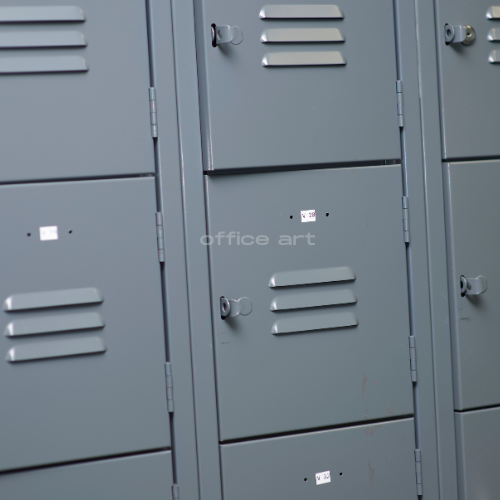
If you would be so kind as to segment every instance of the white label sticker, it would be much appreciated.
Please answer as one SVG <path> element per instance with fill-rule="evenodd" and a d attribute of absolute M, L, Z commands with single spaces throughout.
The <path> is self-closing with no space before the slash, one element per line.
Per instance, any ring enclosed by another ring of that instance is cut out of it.
<path fill-rule="evenodd" d="M 316 221 L 316 214 L 315 210 L 304 210 L 306 211 L 301 211 L 301 222 L 311 222 Z"/>
<path fill-rule="evenodd" d="M 41 227 L 39 228 L 40 232 L 40 240 L 43 241 L 54 240 L 58 240 L 58 227 L 56 226 L 44 226 L 46 227 Z"/>
<path fill-rule="evenodd" d="M 322 485 L 320 484 L 330 483 L 331 481 L 330 471 L 323 471 L 325 472 L 320 472 L 315 474 L 316 480 L 316 485 Z"/>

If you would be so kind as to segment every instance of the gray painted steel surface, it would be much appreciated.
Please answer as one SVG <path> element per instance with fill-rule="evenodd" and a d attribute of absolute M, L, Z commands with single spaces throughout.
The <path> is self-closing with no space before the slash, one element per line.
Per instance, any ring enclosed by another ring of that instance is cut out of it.
<path fill-rule="evenodd" d="M 354 427 L 231 444 L 221 446 L 222 475 L 224 498 L 228 500 L 275 500 L 279 499 L 296 500 L 309 499 L 314 500 L 340 498 L 347 500 L 358 500 L 362 498 L 373 498 L 391 500 L 416 500 L 414 449 L 414 419 L 406 419 L 397 421 Z M 316 473 L 329 473 L 330 482 L 316 484 Z"/>
<path fill-rule="evenodd" d="M 171 451 L 156 453 L 71 465 L 0 475 L 0 490 L 2 494 L 2 500 L 30 500 L 34 499 L 49 500 L 136 500 L 140 498 L 150 500 L 164 500 L 172 497 L 171 489 L 173 481 Z"/>
<path fill-rule="evenodd" d="M 344 2 L 340 6 L 342 18 L 335 14 L 339 9 L 330 7 L 324 18 L 316 5 L 301 5 L 299 0 L 290 3 L 299 7 L 269 17 L 262 1 L 229 2 L 218 0 L 195 0 L 195 11 L 197 18 L 197 59 L 199 64 L 202 132 L 205 169 L 211 170 L 274 166 L 324 164 L 336 162 L 361 162 L 401 158 L 397 112 L 395 47 L 393 5 L 392 0 Z M 237 26 L 243 30 L 243 41 L 237 45 L 229 43 L 212 47 L 212 24 Z M 346 42 L 317 42 L 317 30 L 337 27 Z M 278 30 L 282 38 L 284 29 L 288 43 L 269 43 L 269 30 Z M 318 4 L 332 5 L 319 0 Z"/>
<path fill-rule="evenodd" d="M 443 158 L 449 159 L 500 156 L 500 145 L 498 139 L 498 117 L 500 106 L 496 98 L 500 77 L 500 18 L 488 19 L 487 14 L 491 6 L 496 4 L 490 0 L 436 0 L 436 22 L 437 44 L 439 54 L 441 113 L 443 148 Z M 455 44 L 445 45 L 445 23 L 455 26 L 472 25 L 477 36 L 471 45 Z M 426 24 L 430 24 L 431 19 L 425 19 Z"/>
<path fill-rule="evenodd" d="M 66 7 L 67 1 L 57 0 L 47 2 L 40 0 L 0 0 L 0 10 L 10 6 L 37 6 L 19 11 L 16 22 L 7 22 L 8 16 L 0 17 L 0 83 L 3 95 L 0 122 L 0 144 L 3 166 L 0 172 L 0 181 L 20 181 L 44 179 L 98 177 L 154 172 L 153 143 L 151 139 L 148 89 L 150 85 L 146 11 L 146 2 L 142 0 L 80 0 L 77 7 Z M 74 9 L 81 14 L 77 20 L 64 12 Z M 37 23 L 31 20 L 33 11 L 40 19 Z"/>
<path fill-rule="evenodd" d="M 459 500 L 492 499 L 497 498 L 500 490 L 500 477 L 498 473 L 498 467 L 500 460 L 500 434 L 499 430 L 500 414 L 500 408 L 492 408 L 455 414 L 457 444 L 459 488 Z"/>
<path fill-rule="evenodd" d="M 164 365 L 165 352 L 160 273 L 156 243 L 155 202 L 155 183 L 153 178 L 37 184 L 0 187 L 0 198 L 3 272 L 0 284 L 2 327 L 6 335 L 0 335 L 0 397 L 2 404 L 0 415 L 0 470 L 10 469 L 164 448 L 170 446 L 169 421 L 166 406 Z M 58 239 L 41 240 L 46 226 L 56 226 Z M 91 317 L 100 321 L 90 323 L 85 319 Z M 65 302 L 58 299 L 65 296 L 70 298 Z M 41 321 L 33 328 L 35 320 Z"/>
<path fill-rule="evenodd" d="M 498 357 L 500 346 L 498 327 L 500 321 L 499 300 L 500 269 L 496 250 L 498 243 L 497 221 L 500 216 L 500 206 L 498 202 L 498 186 L 500 182 L 500 161 L 495 161 L 446 163 L 448 207 L 447 214 L 450 258 L 449 262 L 450 272 L 449 278 L 452 302 L 455 408 L 460 410 L 500 404 L 500 395 L 497 382 L 500 372 Z M 471 279 L 484 275 L 488 282 L 488 289 L 480 295 L 461 295 L 460 276 Z"/>
<path fill-rule="evenodd" d="M 207 181 L 209 234 L 215 239 L 210 248 L 214 337 L 216 355 L 220 435 L 223 440 L 413 414 L 408 347 L 409 328 L 405 245 L 403 238 L 401 186 L 401 166 L 393 166 L 225 176 L 208 176 Z M 339 290 L 353 291 L 358 303 L 342 305 L 342 301 L 329 307 L 311 307 L 308 301 L 293 310 L 272 311 L 273 300 L 277 298 Z M 247 316 L 221 320 L 219 300 L 221 296 L 231 299 L 247 297 L 253 302 L 253 311 Z M 330 268 L 341 268 L 327 283 L 318 283 L 314 270 Z M 277 273 L 286 273 L 293 283 L 304 283 L 304 276 L 310 274 L 309 281 L 301 286 L 274 286 L 280 277 Z M 316 222 L 301 223 L 302 210 L 316 210 Z M 216 238 L 220 231 L 235 231 L 233 240 Z M 269 244 L 248 243 L 260 235 L 269 237 Z M 356 279 L 341 271 L 345 267 L 351 268 Z M 294 245 L 279 245 L 289 237 Z"/>

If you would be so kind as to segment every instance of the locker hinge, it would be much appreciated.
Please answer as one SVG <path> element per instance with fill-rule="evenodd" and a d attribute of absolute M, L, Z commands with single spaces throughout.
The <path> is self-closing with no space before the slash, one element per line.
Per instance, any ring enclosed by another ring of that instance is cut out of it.
<path fill-rule="evenodd" d="M 156 212 L 156 226 L 157 240 L 158 256 L 159 262 L 165 262 L 165 254 L 164 233 L 163 220 L 163 216 L 162 212 Z"/>
<path fill-rule="evenodd" d="M 167 362 L 165 365 L 166 384 L 167 402 L 167 408 L 169 413 L 173 413 L 174 409 L 173 386 L 172 369 L 171 362 Z"/>
<path fill-rule="evenodd" d="M 417 382 L 417 370 L 416 347 L 416 341 L 414 336 L 410 336 L 409 339 L 409 345 L 410 361 L 411 379 L 413 383 Z"/>
<path fill-rule="evenodd" d="M 180 498 L 179 491 L 179 487 L 177 484 L 173 484 L 172 487 L 172 499 L 175 500 L 179 500 Z"/>
<path fill-rule="evenodd" d="M 157 139 L 158 135 L 157 115 L 156 96 L 156 90 L 154 87 L 150 87 L 149 90 L 150 115 L 151 133 L 152 137 Z"/>
<path fill-rule="evenodd" d="M 403 232 L 405 244 L 410 242 L 410 237 L 409 214 L 409 201 L 407 196 L 403 196 L 402 198 L 403 216 Z"/>
<path fill-rule="evenodd" d="M 397 80 L 396 84 L 397 96 L 397 106 L 398 116 L 399 126 L 400 128 L 404 127 L 404 116 L 403 95 L 403 83 L 401 80 Z"/>
<path fill-rule="evenodd" d="M 415 465 L 416 481 L 417 493 L 418 497 L 423 495 L 422 480 L 421 456 L 421 450 L 417 449 L 415 451 Z"/>

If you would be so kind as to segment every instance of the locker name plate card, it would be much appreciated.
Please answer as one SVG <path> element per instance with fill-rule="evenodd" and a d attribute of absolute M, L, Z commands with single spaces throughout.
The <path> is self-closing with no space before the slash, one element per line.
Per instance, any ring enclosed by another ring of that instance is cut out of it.
<path fill-rule="evenodd" d="M 41 227 L 39 228 L 40 234 L 40 240 L 43 241 L 58 240 L 58 227 L 56 226 L 44 226 L 46 227 Z"/>
<path fill-rule="evenodd" d="M 330 471 L 323 471 L 325 472 L 320 472 L 315 474 L 316 480 L 316 485 L 326 484 L 331 482 L 331 478 Z"/>
<path fill-rule="evenodd" d="M 315 210 L 304 210 L 306 211 L 301 211 L 301 222 L 312 222 L 316 221 L 316 214 Z"/>

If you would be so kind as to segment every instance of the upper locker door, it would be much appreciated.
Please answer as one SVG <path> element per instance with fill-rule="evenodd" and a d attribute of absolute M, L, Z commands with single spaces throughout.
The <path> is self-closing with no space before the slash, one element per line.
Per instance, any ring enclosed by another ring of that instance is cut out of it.
<path fill-rule="evenodd" d="M 498 98 L 498 89 L 500 85 L 500 5 L 494 6 L 493 0 L 437 0 L 437 42 L 440 60 L 440 84 L 444 158 L 450 159 L 500 156 L 500 144 L 498 130 L 498 117 L 500 113 L 500 102 Z"/>
<path fill-rule="evenodd" d="M 333 2 L 318 0 L 313 4 L 292 0 L 276 4 L 268 4 L 263 0 L 230 1 L 220 0 L 195 0 L 205 170 L 212 170 L 348 162 L 362 162 L 400 158 L 400 141 L 397 115 L 395 46 L 393 4 L 392 0 L 364 0 Z"/>
<path fill-rule="evenodd" d="M 65 0 L 0 0 L 0 85 L 2 92 L 0 123 L 0 148 L 2 152 L 1 182 L 45 179 L 125 175 L 154 172 L 153 143 L 150 130 L 149 87 L 149 63 L 145 0 L 80 0 L 76 2 Z"/>
<path fill-rule="evenodd" d="M 413 414 L 413 408 L 408 345 L 409 329 L 405 246 L 403 234 L 400 166 L 386 166 L 292 172 L 207 176 L 210 240 L 207 236 L 201 243 L 212 243 L 209 248 L 211 268 L 220 434 L 223 441 L 233 439 Z"/>

